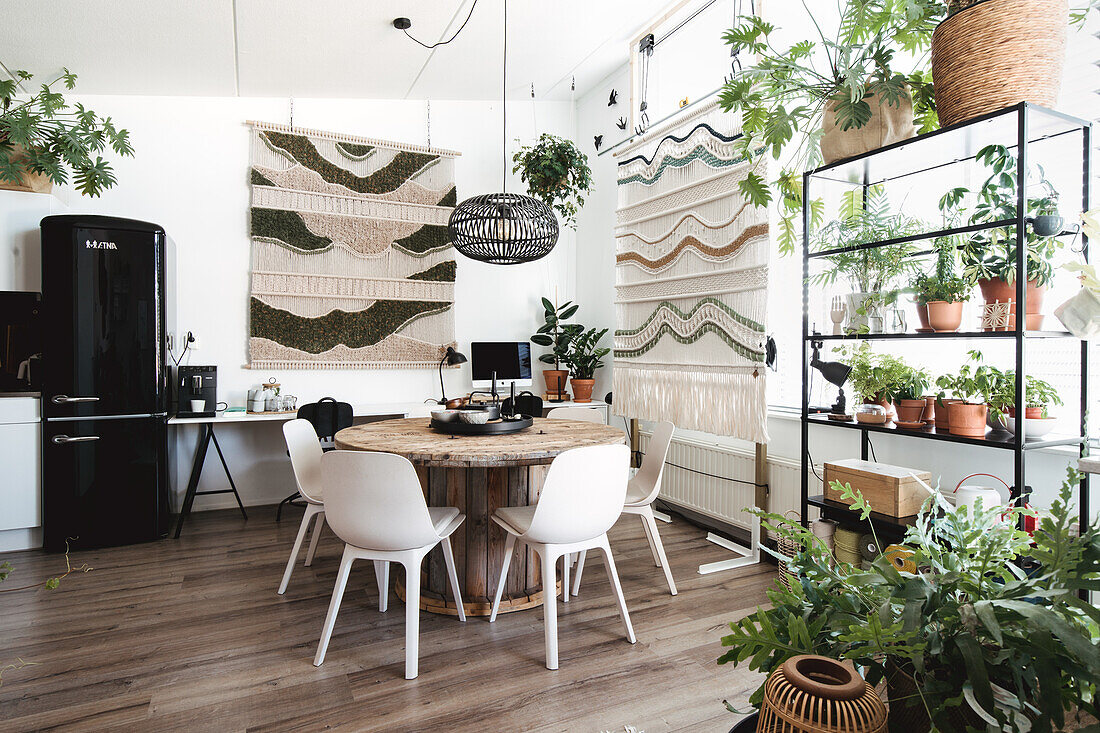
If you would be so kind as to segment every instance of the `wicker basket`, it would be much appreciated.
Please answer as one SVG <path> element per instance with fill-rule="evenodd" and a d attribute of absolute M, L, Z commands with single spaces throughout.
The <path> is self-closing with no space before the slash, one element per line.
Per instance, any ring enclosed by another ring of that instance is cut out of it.
<path fill-rule="evenodd" d="M 776 549 L 781 555 L 792 558 L 803 549 L 800 543 L 787 537 L 779 536 L 776 541 Z M 791 570 L 787 562 L 781 560 L 777 563 L 779 571 L 778 579 L 789 591 L 798 576 Z M 786 524 L 793 527 L 799 523 L 800 519 L 799 513 L 791 510 L 784 515 Z"/>
<path fill-rule="evenodd" d="M 801 655 L 790 658 L 766 680 L 757 732 L 764 733 L 880 733 L 887 729 L 886 708 L 873 689 L 860 676 L 850 661 L 842 663 L 825 657 L 810 655 Z"/>
<path fill-rule="evenodd" d="M 1068 18 L 1068 0 L 983 0 L 944 20 L 933 32 L 931 55 L 932 73 L 940 125 L 948 126 L 1025 101 L 1051 107 L 1055 105 L 1059 94 L 1066 49 Z"/>

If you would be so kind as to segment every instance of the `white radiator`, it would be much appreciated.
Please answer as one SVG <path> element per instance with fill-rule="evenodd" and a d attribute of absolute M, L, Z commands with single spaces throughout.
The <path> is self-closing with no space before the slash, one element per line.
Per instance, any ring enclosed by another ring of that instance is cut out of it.
<path fill-rule="evenodd" d="M 743 509 L 755 506 L 755 456 L 753 451 L 685 437 L 674 437 L 666 461 L 660 498 L 668 503 L 749 530 L 751 516 Z M 768 456 L 769 511 L 782 515 L 791 510 L 798 512 L 800 503 L 800 464 L 789 458 Z M 641 450 L 646 451 L 650 436 L 646 431 L 640 434 Z M 810 494 L 815 493 L 816 479 L 811 475 Z M 749 483 L 734 482 L 714 477 L 728 477 Z"/>

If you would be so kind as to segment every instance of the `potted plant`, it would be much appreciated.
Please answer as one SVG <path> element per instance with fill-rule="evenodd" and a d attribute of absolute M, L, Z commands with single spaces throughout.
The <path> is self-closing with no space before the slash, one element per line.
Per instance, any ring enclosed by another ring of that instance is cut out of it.
<path fill-rule="evenodd" d="M 824 257 L 832 265 L 812 277 L 814 283 L 830 285 L 843 275 L 854 290 L 847 295 L 848 331 L 872 331 L 870 317 L 879 314 L 882 308 L 897 300 L 899 280 L 913 272 L 917 265 L 912 255 L 916 250 L 912 244 L 904 243 L 872 248 L 843 251 Z M 813 243 L 815 251 L 838 249 L 919 233 L 926 230 L 926 226 L 918 220 L 899 213 L 891 213 L 884 187 L 877 185 L 867 189 L 855 188 L 843 193 L 838 217 L 815 232 Z"/>
<path fill-rule="evenodd" d="M 727 81 L 718 98 L 723 110 L 741 113 L 742 136 L 734 142 L 735 151 L 750 159 L 763 152 L 784 163 L 777 178 L 770 183 L 752 170 L 739 185 L 742 197 L 757 207 L 766 206 L 775 199 L 780 211 L 779 248 L 784 254 L 793 252 L 798 241 L 796 223 L 802 207 L 802 172 L 826 162 L 873 149 L 915 135 L 914 116 L 921 132 L 937 128 L 929 75 L 921 52 L 928 47 L 935 22 L 944 14 L 942 4 L 933 0 L 913 0 L 902 13 L 891 0 L 849 0 L 843 4 L 836 32 L 826 35 L 808 3 L 803 5 L 817 32 L 817 38 L 799 40 L 790 46 L 777 48 L 771 41 L 778 27 L 754 15 L 738 17 L 738 25 L 725 33 L 724 39 L 735 56 L 743 52 L 757 61 Z M 899 71 L 900 59 L 920 59 L 904 71 Z"/>
<path fill-rule="evenodd" d="M 940 402 L 945 404 L 949 423 L 948 428 L 951 434 L 972 437 L 983 437 L 986 431 L 989 406 L 1003 391 L 1003 373 L 995 368 L 981 364 L 982 356 L 980 352 L 969 351 L 970 359 L 979 364 L 973 367 L 969 364 L 964 364 L 955 375 L 941 375 L 935 382 L 942 390 L 939 396 Z M 956 399 L 952 401 L 944 401 L 945 391 L 950 391 Z"/>
<path fill-rule="evenodd" d="M 1071 470 L 1049 512 L 1018 508 L 954 506 L 934 491 L 899 544 L 919 573 L 898 569 L 887 555 L 878 555 L 867 570 L 837 560 L 811 529 L 755 509 L 763 528 L 799 548 L 791 557 L 766 549 L 798 574 L 789 588 L 777 582 L 768 593 L 769 604 L 731 624 L 719 664 L 742 665 L 766 674 L 797 654 L 819 654 L 856 663 L 871 686 L 887 683 L 891 729 L 914 733 L 968 730 L 1040 731 L 1063 730 L 1078 715 L 1097 716 L 1096 690 L 1100 682 L 1100 637 L 1096 610 L 1076 596 L 1080 587 L 1096 588 L 1100 563 L 1100 523 L 1091 516 L 1079 532 L 1071 495 L 1078 476 Z M 835 482 L 833 486 L 852 499 L 853 521 L 870 525 L 880 548 L 870 506 L 859 492 Z M 1037 516 L 1036 530 L 1030 535 L 1016 528 L 1023 515 Z M 758 708 L 763 697 L 763 683 L 748 700 Z M 1022 559 L 1027 559 L 1029 571 L 1020 570 Z"/>
<path fill-rule="evenodd" d="M 889 354 L 877 354 L 871 351 L 869 343 L 865 341 L 857 347 L 845 347 L 839 350 L 851 368 L 848 383 L 855 394 L 866 403 L 882 405 L 889 416 L 895 412 L 893 402 L 901 389 L 913 376 L 914 371 L 898 358 Z"/>
<path fill-rule="evenodd" d="M 937 332 L 956 332 L 961 325 L 963 304 L 969 299 L 973 283 L 956 273 L 958 236 L 936 238 L 933 244 L 937 256 L 933 273 L 921 273 L 911 283 L 920 318 L 923 326 Z M 947 195 L 940 200 L 941 209 L 946 205 Z M 945 216 L 945 225 L 954 223 Z"/>
<path fill-rule="evenodd" d="M 906 372 L 895 388 L 894 397 L 896 404 L 897 424 L 907 423 L 912 426 L 919 422 L 923 428 L 923 420 L 927 404 L 924 395 L 930 384 L 928 373 L 923 370 L 906 367 Z"/>
<path fill-rule="evenodd" d="M 1014 330 L 1016 317 L 1016 260 L 1017 240 L 1015 232 L 1010 229 L 992 229 L 971 234 L 959 250 L 966 278 L 977 283 L 987 304 L 1011 302 L 1008 327 Z M 981 149 L 975 159 L 990 169 L 990 174 L 977 194 L 977 201 L 970 216 L 971 225 L 1017 218 L 1017 181 L 1015 156 L 1006 146 L 990 145 Z M 1033 330 L 1041 329 L 1043 297 L 1047 286 L 1053 279 L 1054 269 L 1051 260 L 1062 244 L 1055 238 L 1041 235 L 1032 224 L 1025 227 L 1027 288 L 1026 303 L 1026 329 Z M 1027 214 L 1031 217 L 1057 210 L 1057 195 L 1041 167 L 1037 166 L 1027 174 L 1036 178 L 1033 184 L 1040 189 L 1040 195 L 1028 197 Z M 970 192 L 964 188 L 955 188 L 947 194 L 959 201 Z"/>
<path fill-rule="evenodd" d="M 936 27 L 931 40 L 931 66 L 936 106 L 941 124 L 951 125 L 1025 101 L 1049 107 L 1057 106 L 1066 47 L 1068 21 L 1072 18 L 1083 23 L 1085 12 L 1079 11 L 1071 17 L 1067 0 L 997 0 L 991 3 L 972 0 L 947 0 L 948 17 Z M 1020 53 L 1027 53 L 1027 64 L 1018 63 Z"/>
<path fill-rule="evenodd" d="M 592 185 L 591 171 L 588 165 L 587 156 L 571 141 L 544 132 L 533 146 L 521 146 L 513 156 L 513 172 L 521 173 L 521 179 L 528 184 L 528 193 L 539 199 L 558 212 L 567 226 L 576 229 L 576 215 Z"/>
<path fill-rule="evenodd" d="M 610 352 L 610 348 L 599 347 L 598 343 L 608 331 L 606 328 L 601 330 L 592 329 L 576 335 L 572 340 L 569 348 L 568 361 L 570 371 L 574 402 L 590 402 L 593 389 L 595 383 L 594 376 L 595 371 L 603 366 L 602 358 Z"/>
<path fill-rule="evenodd" d="M 544 322 L 531 337 L 531 341 L 537 345 L 551 348 L 550 352 L 539 356 L 539 361 L 548 365 L 552 364 L 555 368 L 542 370 L 548 394 L 559 396 L 563 394 L 569 373 L 568 369 L 562 369 L 563 365 L 567 366 L 571 340 L 585 328 L 578 324 L 569 324 L 563 323 L 577 313 L 579 305 L 569 302 L 557 307 L 548 298 L 542 297 L 541 302 L 544 308 Z"/>
<path fill-rule="evenodd" d="M 32 95 L 19 97 L 24 82 L 28 87 L 34 75 L 18 69 L 12 79 L 0 79 L 0 189 L 48 192 L 54 184 L 61 185 L 70 182 L 82 194 L 94 197 L 116 184 L 113 168 L 99 155 L 109 147 L 120 156 L 133 156 L 133 150 L 127 130 L 116 128 L 110 117 L 103 117 L 79 103 L 70 105 L 56 88 L 59 84 L 69 91 L 74 88 L 77 77 L 66 69 L 55 80 L 40 85 Z"/>

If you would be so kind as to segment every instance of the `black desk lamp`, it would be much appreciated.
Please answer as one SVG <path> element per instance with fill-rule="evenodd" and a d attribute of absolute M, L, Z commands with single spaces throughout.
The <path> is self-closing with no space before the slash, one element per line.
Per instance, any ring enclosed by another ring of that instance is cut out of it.
<path fill-rule="evenodd" d="M 448 346 L 444 355 L 438 366 L 442 400 L 438 404 L 445 404 L 447 401 L 442 374 L 442 368 L 445 362 L 449 366 L 455 366 L 467 362 L 467 357 L 460 352 L 458 352 L 452 347 Z"/>
<path fill-rule="evenodd" d="M 826 381 L 840 389 L 838 399 L 831 409 L 833 414 L 845 414 L 846 408 L 846 400 L 843 388 L 852 370 L 851 366 L 838 362 L 824 362 L 820 360 L 820 350 L 823 346 L 823 342 L 815 339 L 811 344 L 813 351 L 810 366 L 820 372 Z"/>

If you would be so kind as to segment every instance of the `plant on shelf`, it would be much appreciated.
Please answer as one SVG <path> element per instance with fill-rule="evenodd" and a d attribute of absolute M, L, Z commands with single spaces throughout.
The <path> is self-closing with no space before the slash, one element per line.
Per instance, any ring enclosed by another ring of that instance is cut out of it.
<path fill-rule="evenodd" d="M 596 370 L 604 366 L 602 358 L 610 352 L 610 348 L 597 346 L 599 342 L 609 331 L 605 328 L 600 330 L 590 329 L 582 333 L 578 333 L 572 340 L 570 345 L 567 360 L 570 367 L 571 383 L 574 393 L 574 402 L 591 402 L 591 396 L 594 385 L 594 375 Z"/>
<path fill-rule="evenodd" d="M 572 141 L 543 132 L 534 146 L 521 146 L 513 156 L 513 172 L 521 174 L 522 180 L 528 184 L 528 191 L 530 195 L 538 198 L 558 212 L 567 226 L 576 229 L 576 215 L 592 185 L 592 176 L 587 157 Z"/>
<path fill-rule="evenodd" d="M 871 315 L 880 315 L 883 307 L 896 301 L 899 281 L 915 272 L 917 265 L 912 255 L 916 250 L 912 244 L 903 243 L 860 249 L 851 249 L 826 256 L 830 266 L 813 276 L 812 281 L 818 284 L 833 285 L 842 275 L 854 290 L 846 295 L 849 318 L 847 329 L 851 331 L 865 331 L 869 329 Z M 919 220 L 897 213 L 892 213 L 884 188 L 877 184 L 864 189 L 854 188 L 843 193 L 837 218 L 815 232 L 812 245 L 815 251 L 849 248 L 926 231 L 926 226 Z"/>
<path fill-rule="evenodd" d="M 983 356 L 980 351 L 972 350 L 967 353 L 974 364 L 963 364 L 957 373 L 942 375 L 936 379 L 936 384 L 940 389 L 937 405 L 944 405 L 949 415 L 949 429 L 952 434 L 970 437 L 981 437 L 985 435 L 990 407 L 1005 390 L 1003 371 L 985 364 Z M 945 401 L 946 393 L 951 393 L 955 400 Z"/>
<path fill-rule="evenodd" d="M 906 367 L 906 372 L 901 380 L 896 386 L 894 394 L 898 422 L 914 424 L 921 422 L 927 405 L 925 398 L 925 393 L 930 385 L 930 377 L 925 370 Z"/>
<path fill-rule="evenodd" d="M 1100 523 L 1092 516 L 1079 534 L 1070 501 L 1079 476 L 1071 469 L 1049 511 L 949 504 L 938 491 L 931 495 L 900 543 L 920 572 L 899 571 L 885 554 L 874 558 L 868 571 L 836 560 L 822 541 L 801 525 L 784 522 L 782 516 L 756 511 L 766 529 L 802 548 L 790 558 L 767 549 L 798 576 L 789 589 L 778 582 L 768 592 L 769 605 L 729 625 L 732 632 L 721 640 L 726 650 L 718 661 L 769 673 L 795 654 L 819 654 L 860 664 L 869 684 L 887 683 L 891 724 L 910 733 L 965 730 L 1044 731 L 1061 730 L 1079 714 L 1098 715 L 1096 692 L 1100 677 L 1100 612 L 1078 597 L 1078 589 L 1100 590 Z M 835 482 L 832 486 L 852 500 L 853 523 L 863 527 L 873 509 L 859 492 Z M 1015 528 L 1024 513 L 1038 517 L 1032 536 Z M 763 696 L 763 684 L 749 699 L 757 707 Z"/>
<path fill-rule="evenodd" d="M 935 240 L 933 245 L 936 252 L 936 260 L 933 272 L 918 274 L 911 284 L 920 317 L 924 326 L 938 332 L 955 332 L 961 324 L 963 303 L 969 300 L 973 283 L 956 273 L 956 263 L 957 257 L 955 237 L 942 237 Z"/>
<path fill-rule="evenodd" d="M 897 357 L 889 354 L 879 354 L 872 351 L 869 342 L 865 341 L 854 347 L 841 347 L 838 351 L 843 355 L 845 362 L 852 368 L 847 381 L 855 394 L 866 402 L 879 404 L 886 408 L 888 413 L 899 392 L 905 385 L 910 384 L 916 375 L 922 375 L 926 383 L 928 378 L 923 371 L 914 370 Z"/>
<path fill-rule="evenodd" d="M 555 367 L 543 371 L 547 392 L 553 394 L 558 394 L 564 391 L 564 385 L 569 373 L 567 369 L 561 369 L 564 364 L 567 368 L 571 342 L 576 336 L 584 331 L 584 327 L 578 324 L 566 324 L 567 320 L 576 314 L 580 306 L 571 302 L 558 306 L 544 296 L 540 301 L 544 308 L 544 322 L 531 337 L 531 341 L 537 345 L 551 348 L 550 352 L 539 356 L 539 362 Z"/>
<path fill-rule="evenodd" d="M 974 232 L 959 248 L 965 276 L 979 285 L 986 303 L 1016 301 L 1017 236 L 1013 227 Z M 970 225 L 1017 219 L 1017 158 L 1006 146 L 990 145 L 980 150 L 974 159 L 990 169 L 990 174 L 977 193 L 977 199 L 970 216 Z M 1054 237 L 1040 235 L 1033 224 L 1025 225 L 1028 329 L 1035 330 L 1041 326 L 1043 297 L 1047 286 L 1054 278 L 1053 258 L 1062 243 Z M 1040 165 L 1028 170 L 1028 189 L 1038 189 L 1038 196 L 1029 195 L 1026 214 L 1029 218 L 1057 211 L 1057 193 Z M 964 188 L 954 188 L 946 195 L 959 201 L 971 192 Z M 1010 308 L 1009 328 L 1015 328 L 1015 303 Z"/>
<path fill-rule="evenodd" d="M 77 76 L 65 68 L 55 80 L 39 85 L 35 92 L 25 97 L 20 96 L 22 88 L 31 86 L 32 74 L 18 69 L 12 79 L 0 79 L 0 188 L 46 192 L 55 184 L 60 185 L 71 182 L 81 194 L 94 197 L 116 184 L 113 167 L 99 155 L 109 148 L 121 156 L 133 156 L 133 150 L 127 130 L 117 128 L 110 117 L 104 117 L 78 103 L 71 105 L 57 89 L 73 90 Z"/>
<path fill-rule="evenodd" d="M 808 4 L 802 3 L 818 36 L 778 48 L 772 44 L 778 27 L 756 16 L 744 16 L 723 36 L 735 56 L 743 52 L 756 56 L 756 62 L 731 78 L 720 92 L 719 103 L 725 111 L 740 112 L 743 135 L 734 142 L 735 149 L 747 159 L 764 153 L 784 162 L 778 177 L 770 183 L 753 171 L 739 184 L 742 197 L 759 208 L 776 200 L 781 216 L 778 240 L 781 253 L 793 253 L 797 239 L 795 222 L 802 205 L 801 171 L 915 135 L 914 116 L 922 132 L 938 127 L 932 101 L 931 80 L 923 52 L 928 48 L 935 25 L 945 12 L 940 0 L 848 0 L 842 4 L 837 31 L 827 35 Z M 903 59 L 919 58 L 916 64 L 909 63 L 906 74 L 899 70 Z"/>

